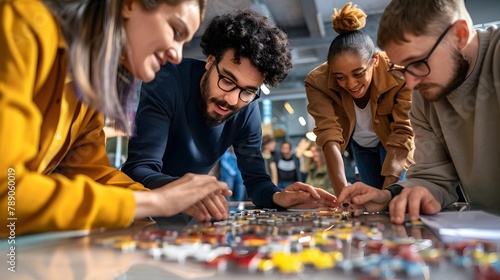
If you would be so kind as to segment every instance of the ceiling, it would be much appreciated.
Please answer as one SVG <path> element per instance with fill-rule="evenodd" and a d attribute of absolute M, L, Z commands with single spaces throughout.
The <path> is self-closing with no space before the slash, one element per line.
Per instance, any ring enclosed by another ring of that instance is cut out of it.
<path fill-rule="evenodd" d="M 185 45 L 184 56 L 194 58 L 205 59 L 199 46 L 200 37 L 209 21 L 215 16 L 229 12 L 234 9 L 251 8 L 267 16 L 288 34 L 292 47 L 292 60 L 294 65 L 292 71 L 279 87 L 272 89 L 272 94 L 265 97 L 274 99 L 288 98 L 293 94 L 305 97 L 303 83 L 304 79 L 308 72 L 325 61 L 329 45 L 336 35 L 331 26 L 331 17 L 334 8 L 340 9 L 348 1 L 332 0 L 208 0 L 206 18 L 190 44 Z M 355 3 L 368 15 L 379 15 L 391 0 L 356 0 Z"/>

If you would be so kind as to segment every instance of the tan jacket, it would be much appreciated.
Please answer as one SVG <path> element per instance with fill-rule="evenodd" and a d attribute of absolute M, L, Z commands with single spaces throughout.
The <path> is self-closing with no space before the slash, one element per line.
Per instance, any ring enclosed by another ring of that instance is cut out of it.
<path fill-rule="evenodd" d="M 414 133 L 410 125 L 409 112 L 411 105 L 411 90 L 404 86 L 404 81 L 397 79 L 387 71 L 389 62 L 385 53 L 380 52 L 379 66 L 374 69 L 373 78 L 367 93 L 371 95 L 370 102 L 374 131 L 388 153 L 380 175 L 400 177 L 403 170 L 408 168 L 413 162 Z M 309 72 L 305 80 L 306 93 L 309 103 L 307 107 L 308 111 L 315 120 L 316 126 L 314 131 L 317 136 L 317 144 L 322 147 L 329 141 L 338 142 L 343 153 L 354 131 L 356 120 L 354 108 L 355 105 L 351 95 L 342 88 L 331 73 L 329 67 L 326 62 Z M 396 163 L 401 162 L 406 158 L 406 163 L 404 167 Z"/>

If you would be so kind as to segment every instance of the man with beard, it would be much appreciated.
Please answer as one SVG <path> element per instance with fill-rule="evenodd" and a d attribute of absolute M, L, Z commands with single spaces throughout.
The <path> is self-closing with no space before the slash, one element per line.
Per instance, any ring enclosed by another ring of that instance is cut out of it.
<path fill-rule="evenodd" d="M 463 0 L 392 0 L 382 16 L 378 33 L 378 45 L 385 50 L 392 62 L 391 70 L 400 73 L 406 80 L 408 88 L 414 88 L 410 118 L 415 134 L 415 164 L 409 168 L 406 181 L 389 186 L 388 190 L 381 191 L 358 183 L 348 187 L 338 197 L 338 202 L 350 202 L 363 205 L 367 211 L 379 211 L 389 206 L 391 221 L 400 224 L 404 222 L 404 215 L 407 211 L 411 220 L 417 220 L 420 214 L 432 214 L 437 213 L 457 200 L 456 188 L 458 183 L 472 208 L 500 213 L 500 189 L 498 183 L 500 148 L 500 127 L 497 123 L 500 117 L 500 29 L 491 26 L 483 30 L 474 30 L 472 21 Z"/>
<path fill-rule="evenodd" d="M 282 191 L 275 186 L 266 172 L 260 148 L 262 136 L 259 108 L 256 100 L 260 95 L 260 89 L 262 85 L 276 86 L 286 77 L 292 66 L 290 48 L 287 35 L 264 17 L 251 10 L 244 10 L 215 17 L 204 32 L 200 43 L 207 62 L 185 58 L 179 65 L 165 64 L 152 82 L 143 85 L 136 117 L 136 135 L 130 139 L 128 160 L 121 169 L 135 180 L 153 189 L 177 179 L 187 173 L 207 174 L 229 147 L 233 146 L 248 195 L 256 206 L 271 208 L 309 207 L 334 205 L 335 197 L 327 192 L 299 182 L 292 184 Z M 205 221 L 214 218 L 219 220 L 227 218 L 228 206 L 225 197 L 221 194 L 212 196 L 184 211 L 198 220 Z"/>

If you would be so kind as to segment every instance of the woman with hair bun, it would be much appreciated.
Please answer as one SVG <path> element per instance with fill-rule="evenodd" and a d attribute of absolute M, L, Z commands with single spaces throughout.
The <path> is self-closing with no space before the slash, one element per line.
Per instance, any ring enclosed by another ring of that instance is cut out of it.
<path fill-rule="evenodd" d="M 308 111 L 316 121 L 314 132 L 317 136 L 316 143 L 324 150 L 328 172 L 334 188 L 335 194 L 339 195 L 343 188 L 348 185 L 342 155 L 346 148 L 350 145 L 363 183 L 377 188 L 382 189 L 400 180 L 404 180 L 405 171 L 413 161 L 414 135 L 408 115 L 411 105 L 411 91 L 405 85 L 404 80 L 394 76 L 388 71 L 390 63 L 385 53 L 376 51 L 374 44 L 370 37 L 360 30 L 366 23 L 366 14 L 355 5 L 349 2 L 338 12 L 335 8 L 332 17 L 333 28 L 339 34 L 331 43 L 326 62 L 312 70 L 305 79 L 305 85 L 308 102 Z"/>

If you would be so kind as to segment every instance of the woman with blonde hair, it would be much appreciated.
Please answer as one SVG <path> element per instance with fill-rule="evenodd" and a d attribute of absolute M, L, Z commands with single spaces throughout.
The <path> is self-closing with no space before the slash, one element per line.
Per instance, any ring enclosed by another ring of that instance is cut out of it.
<path fill-rule="evenodd" d="M 128 116 L 129 100 L 137 91 L 136 80 L 151 81 L 163 63 L 180 63 L 183 44 L 192 38 L 204 15 L 205 0 L 22 0 L 0 1 L 0 4 L 0 125 L 0 171 L 0 195 L 1 219 L 16 218 L 16 235 L 49 231 L 125 227 L 137 218 L 175 214 L 211 195 L 220 194 L 230 195 L 226 185 L 207 175 L 188 174 L 174 182 L 152 192 L 110 165 L 105 149 L 104 116 L 113 119 L 118 128 L 130 133 Z M 227 214 L 227 209 L 220 209 L 221 213 Z"/>
<path fill-rule="evenodd" d="M 315 120 L 316 126 L 314 132 L 317 136 L 316 143 L 324 150 L 329 175 L 334 187 L 335 195 L 339 195 L 343 188 L 348 185 L 342 155 L 349 144 L 352 149 L 362 182 L 380 189 L 404 178 L 405 171 L 413 161 L 413 133 L 408 114 L 411 104 L 411 91 L 405 87 L 405 82 L 389 73 L 389 61 L 385 53 L 376 51 L 374 44 L 370 37 L 360 30 L 366 23 L 366 14 L 355 5 L 348 3 L 339 11 L 335 10 L 332 16 L 333 28 L 339 34 L 331 43 L 328 54 L 327 61 L 310 72 L 305 79 L 305 85 L 308 102 L 308 110 Z"/>

